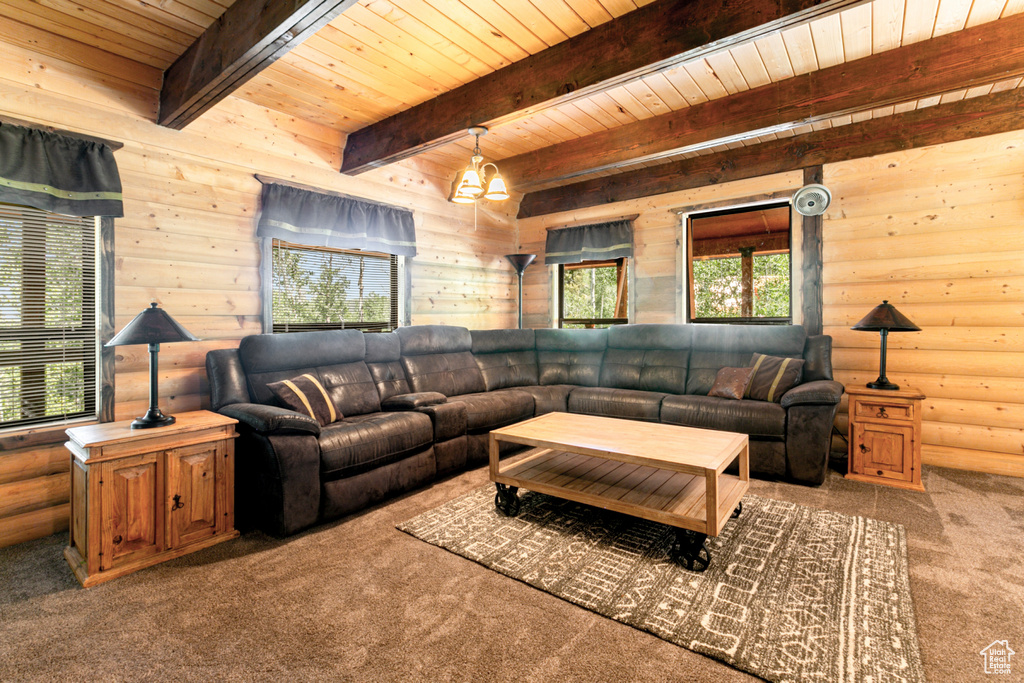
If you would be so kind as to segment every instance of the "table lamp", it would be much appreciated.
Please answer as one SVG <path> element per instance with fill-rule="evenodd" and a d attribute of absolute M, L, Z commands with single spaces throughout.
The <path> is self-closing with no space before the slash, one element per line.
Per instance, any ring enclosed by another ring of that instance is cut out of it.
<path fill-rule="evenodd" d="M 109 347 L 127 345 L 148 344 L 150 377 L 149 388 L 149 409 L 145 415 L 134 420 L 131 424 L 132 429 L 150 428 L 170 425 L 175 422 L 175 417 L 162 414 L 158 406 L 158 355 L 161 343 L 188 341 L 200 341 L 163 310 L 158 308 L 158 304 L 154 301 L 150 307 L 139 314 L 105 345 Z"/>
<path fill-rule="evenodd" d="M 881 336 L 880 359 L 880 372 L 877 380 L 866 384 L 868 388 L 893 391 L 898 390 L 899 386 L 888 381 L 886 374 L 887 334 L 891 332 L 920 331 L 920 328 L 913 323 L 886 300 L 876 307 L 850 329 L 861 331 L 879 331 Z"/>

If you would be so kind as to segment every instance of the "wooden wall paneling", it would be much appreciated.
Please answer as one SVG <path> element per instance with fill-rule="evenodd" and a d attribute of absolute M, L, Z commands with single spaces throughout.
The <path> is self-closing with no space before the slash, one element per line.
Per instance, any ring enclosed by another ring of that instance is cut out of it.
<path fill-rule="evenodd" d="M 823 304 L 822 299 L 822 248 L 823 217 L 819 216 L 802 216 L 801 244 L 802 260 L 801 284 L 802 322 L 808 334 L 815 335 L 822 333 Z M 823 169 L 820 165 L 804 169 L 803 180 L 805 185 L 823 183 Z"/>
<path fill-rule="evenodd" d="M 1024 476 L 1024 402 L 1019 391 L 1024 371 L 1024 283 L 1020 256 L 1024 250 L 1018 219 L 1024 212 L 1024 195 L 1019 188 L 1019 170 L 1023 159 L 1020 132 L 1011 132 L 825 166 L 825 181 L 837 199 L 824 218 L 825 331 L 833 335 L 836 378 L 845 383 L 865 383 L 877 377 L 879 335 L 852 331 L 848 327 L 885 297 L 922 328 L 922 332 L 893 334 L 889 337 L 888 374 L 897 384 L 916 387 L 928 397 L 923 404 L 923 459 L 928 464 Z M 980 173 L 966 178 L 956 170 L 976 166 Z M 846 425 L 845 402 L 836 425 Z"/>

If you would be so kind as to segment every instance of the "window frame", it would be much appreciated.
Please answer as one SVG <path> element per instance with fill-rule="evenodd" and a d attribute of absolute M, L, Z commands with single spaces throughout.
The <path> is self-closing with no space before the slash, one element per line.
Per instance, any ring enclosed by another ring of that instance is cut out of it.
<path fill-rule="evenodd" d="M 557 283 L 557 317 L 556 322 L 559 329 L 564 328 L 566 324 L 575 325 L 583 325 L 587 327 L 619 325 L 629 323 L 630 301 L 632 290 L 630 282 L 632 268 L 629 267 L 630 257 L 619 257 L 621 258 L 598 261 L 585 261 L 569 264 L 558 264 L 556 273 Z M 598 318 L 566 318 L 564 313 L 565 296 L 564 292 L 565 274 L 565 269 L 574 270 L 604 267 L 617 266 L 617 280 L 622 282 L 624 288 L 623 297 L 626 308 L 626 317 Z"/>
<path fill-rule="evenodd" d="M 92 222 L 92 288 L 91 299 L 83 290 L 83 327 L 91 327 L 92 349 L 84 348 L 80 354 L 83 363 L 84 409 L 73 413 L 20 419 L 0 422 L 0 434 L 11 434 L 28 431 L 44 433 L 56 427 L 85 422 L 111 422 L 114 418 L 114 376 L 115 351 L 104 345 L 114 336 L 114 221 L 112 217 L 87 216 L 74 218 Z M 33 207 L 4 203 L 7 207 L 15 207 L 54 216 L 58 219 L 69 218 Z M 23 331 L 31 328 L 24 326 L 16 328 Z"/>
<path fill-rule="evenodd" d="M 681 241 L 683 254 L 683 285 L 685 296 L 682 307 L 684 319 L 687 323 L 698 324 L 725 324 L 770 325 L 791 324 L 795 322 L 796 307 L 794 301 L 797 297 L 797 284 L 795 280 L 797 252 L 795 245 L 797 235 L 794 229 L 794 210 L 790 198 L 773 198 L 768 200 L 752 203 L 740 203 L 729 205 L 696 209 L 685 213 L 683 222 L 684 228 L 684 237 Z M 693 238 L 692 221 L 696 219 L 766 210 L 766 209 L 786 208 L 788 212 L 789 295 L 787 316 L 744 316 L 710 317 L 694 315 L 696 304 L 693 269 Z"/>
<path fill-rule="evenodd" d="M 263 332 L 284 334 L 297 332 L 342 329 L 356 329 L 369 333 L 393 331 L 404 324 L 407 285 L 404 257 L 378 252 L 300 244 L 274 238 L 264 238 L 262 242 L 263 318 Z M 273 270 L 273 250 L 277 244 L 290 248 L 311 251 L 354 255 L 389 259 L 391 267 L 390 280 L 391 301 L 390 306 L 390 320 L 385 324 L 348 324 L 343 321 L 336 323 L 319 323 L 275 324 L 273 317 L 274 275 Z"/>

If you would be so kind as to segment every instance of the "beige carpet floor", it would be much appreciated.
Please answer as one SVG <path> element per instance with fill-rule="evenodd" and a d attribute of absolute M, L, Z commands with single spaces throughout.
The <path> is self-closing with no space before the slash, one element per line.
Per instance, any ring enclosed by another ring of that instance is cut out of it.
<path fill-rule="evenodd" d="M 87 590 L 79 588 L 61 556 L 64 534 L 0 550 L 0 680 L 325 681 L 737 681 L 755 680 L 724 665 L 578 607 L 402 533 L 393 526 L 487 482 L 483 468 L 441 482 L 359 514 L 282 541 L 256 533 Z M 1012 675 L 998 680 L 1024 680 L 1024 480 L 925 467 L 925 494 L 846 481 L 834 471 L 821 489 L 758 481 L 751 486 L 757 495 L 901 523 L 907 528 L 911 583 L 925 672 L 932 681 L 988 681 L 979 652 L 994 640 L 1006 640 L 1018 653 Z"/>

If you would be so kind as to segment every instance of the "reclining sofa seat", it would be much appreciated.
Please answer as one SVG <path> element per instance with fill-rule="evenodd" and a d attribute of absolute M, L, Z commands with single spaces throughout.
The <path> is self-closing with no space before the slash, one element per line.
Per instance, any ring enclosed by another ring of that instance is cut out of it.
<path fill-rule="evenodd" d="M 377 387 L 365 361 L 366 348 L 363 333 L 354 329 L 275 335 L 254 335 L 243 339 L 237 351 L 237 364 L 246 382 L 244 395 L 238 382 L 231 382 L 231 393 L 217 391 L 211 378 L 213 409 L 238 419 L 246 451 L 242 456 L 247 462 L 236 467 L 236 501 L 242 519 L 252 519 L 270 532 L 285 536 L 320 520 L 335 518 L 356 511 L 395 493 L 410 490 L 434 479 L 437 470 L 433 453 L 434 432 L 429 416 L 415 411 L 382 412 Z M 287 409 L 267 385 L 308 373 L 317 378 L 342 416 L 338 421 L 322 427 L 313 419 Z M 208 375 L 225 375 L 209 365 L 232 365 L 230 354 L 208 354 Z"/>

